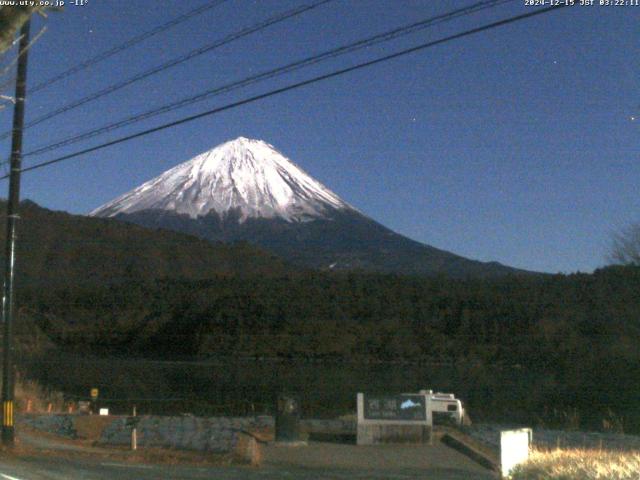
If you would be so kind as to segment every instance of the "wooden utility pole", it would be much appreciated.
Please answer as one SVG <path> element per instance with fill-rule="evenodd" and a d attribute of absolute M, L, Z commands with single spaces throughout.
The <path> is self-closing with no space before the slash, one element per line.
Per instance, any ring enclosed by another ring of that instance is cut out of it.
<path fill-rule="evenodd" d="M 21 27 L 18 58 L 10 165 L 9 189 L 7 212 L 4 283 L 2 302 L 2 317 L 4 325 L 3 350 L 2 395 L 3 410 L 2 431 L 2 443 L 10 446 L 14 444 L 14 369 L 12 355 L 12 326 L 15 308 L 14 301 L 14 270 L 16 258 L 17 224 L 19 218 L 20 182 L 24 115 L 26 91 L 28 53 L 30 27 L 29 20 Z"/>

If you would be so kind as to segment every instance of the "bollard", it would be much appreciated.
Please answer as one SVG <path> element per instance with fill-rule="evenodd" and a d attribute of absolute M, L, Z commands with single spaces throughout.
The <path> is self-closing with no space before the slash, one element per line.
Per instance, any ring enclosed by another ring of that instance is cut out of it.
<path fill-rule="evenodd" d="M 29 399 L 27 401 L 26 411 L 27 413 L 31 413 L 32 411 L 32 401 L 33 400 Z"/>
<path fill-rule="evenodd" d="M 48 403 L 47 412 L 47 413 L 51 414 L 49 413 L 52 413 L 52 403 Z"/>
<path fill-rule="evenodd" d="M 133 413 L 132 415 L 134 418 L 133 426 L 131 436 L 131 450 L 137 450 L 137 425 L 135 420 L 136 414 L 136 407 L 134 404 L 133 409 Z"/>

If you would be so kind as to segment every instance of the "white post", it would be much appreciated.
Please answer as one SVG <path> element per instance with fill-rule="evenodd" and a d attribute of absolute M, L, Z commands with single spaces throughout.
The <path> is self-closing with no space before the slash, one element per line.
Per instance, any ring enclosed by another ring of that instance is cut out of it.
<path fill-rule="evenodd" d="M 135 451 L 136 449 L 137 451 L 137 427 L 135 423 L 134 423 L 132 428 L 131 439 L 131 449 Z M 133 409 L 133 416 L 135 419 L 136 415 L 136 407 L 134 404 Z"/>

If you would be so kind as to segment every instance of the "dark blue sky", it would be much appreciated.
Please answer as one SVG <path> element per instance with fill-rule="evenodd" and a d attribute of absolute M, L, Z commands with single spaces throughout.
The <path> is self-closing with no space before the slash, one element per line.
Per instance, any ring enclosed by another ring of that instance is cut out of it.
<path fill-rule="evenodd" d="M 590 271 L 604 264 L 612 232 L 640 218 L 640 58 L 639 54 L 640 7 L 591 6 L 565 9 L 469 37 L 289 93 L 23 175 L 23 195 L 49 208 L 83 214 L 171 167 L 226 140 L 242 135 L 266 140 L 354 206 L 381 223 L 416 240 L 475 259 L 492 260 L 522 268 L 554 272 Z M 26 131 L 25 151 L 84 130 L 326 49 L 475 2 L 420 0 L 338 0 L 217 50 Z M 26 108 L 28 120 L 195 48 L 304 2 L 290 0 L 229 0 L 225 4 L 30 97 Z M 85 7 L 68 6 L 65 11 L 34 22 L 34 31 L 46 24 L 48 30 L 31 51 L 29 81 L 31 86 L 85 59 L 191 9 L 206 1 L 90 0 Z M 519 0 L 488 11 L 435 27 L 396 41 L 195 105 L 44 156 L 24 159 L 27 165 L 295 81 L 532 9 Z M 0 113 L 5 130 L 11 126 L 11 108 Z M 8 156 L 9 142 L 1 143 Z"/>

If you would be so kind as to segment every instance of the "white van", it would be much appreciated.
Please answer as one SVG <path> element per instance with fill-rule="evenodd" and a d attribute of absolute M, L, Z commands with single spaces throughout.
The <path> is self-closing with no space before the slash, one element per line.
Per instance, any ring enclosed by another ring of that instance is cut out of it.
<path fill-rule="evenodd" d="M 464 416 L 464 411 L 462 403 L 459 399 L 456 399 L 454 394 L 450 393 L 435 393 L 431 390 L 420 390 L 419 394 L 427 396 L 427 414 L 431 417 L 434 424 L 443 423 L 453 423 L 456 425 L 462 425 Z"/>

